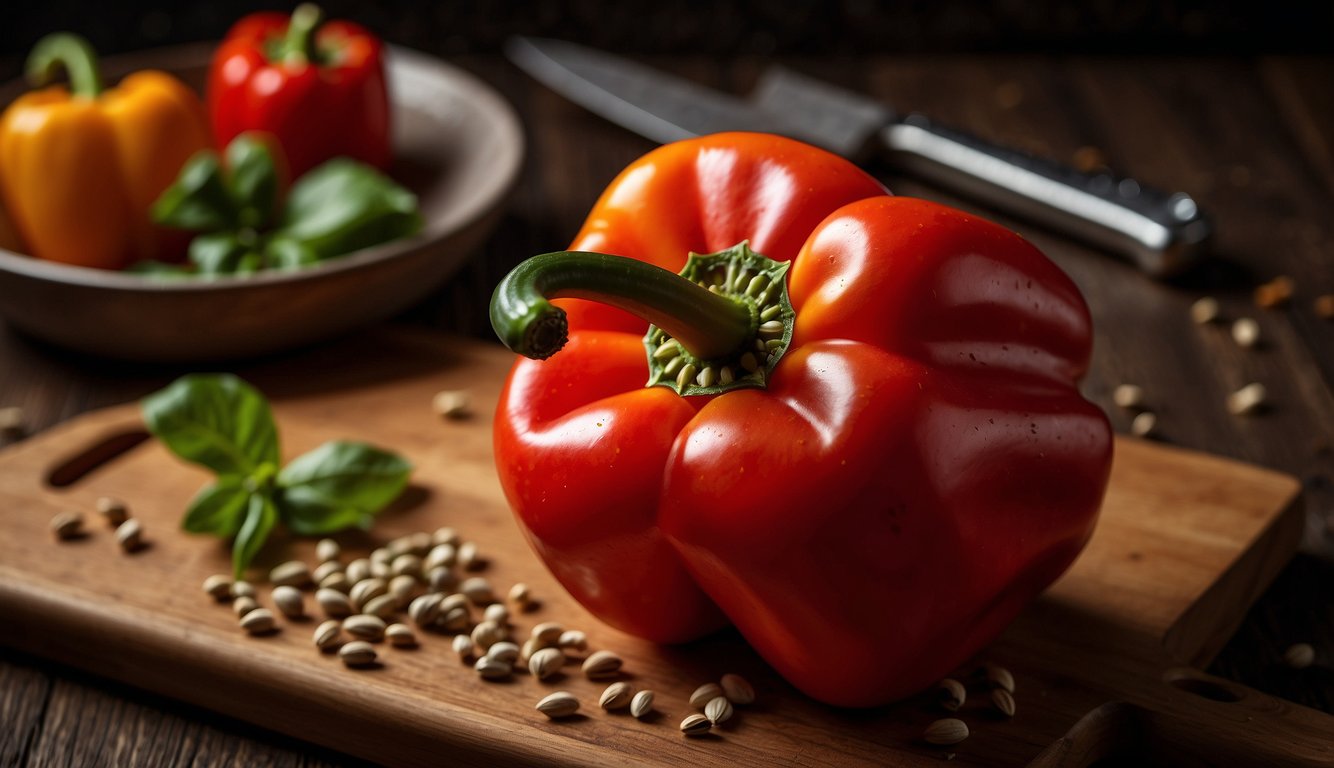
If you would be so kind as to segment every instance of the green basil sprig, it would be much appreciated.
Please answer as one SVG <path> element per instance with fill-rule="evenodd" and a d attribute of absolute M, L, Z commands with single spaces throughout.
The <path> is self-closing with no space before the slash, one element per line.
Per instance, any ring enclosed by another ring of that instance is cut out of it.
<path fill-rule="evenodd" d="M 280 200 L 280 186 L 273 144 L 254 134 L 242 133 L 225 148 L 225 162 L 215 151 L 200 151 L 185 164 L 174 184 L 163 192 L 151 210 L 155 223 L 197 233 L 188 250 L 189 266 L 144 261 L 132 266 L 131 271 L 154 276 L 248 274 L 265 269 L 293 269 L 414 234 L 423 226 L 415 195 L 371 167 L 347 158 L 335 158 L 308 172 L 294 183 L 285 200 Z"/>
<path fill-rule="evenodd" d="M 279 521 L 297 535 L 322 535 L 354 527 L 369 528 L 376 514 L 396 498 L 404 488 L 412 468 L 402 457 L 364 443 L 336 441 L 326 443 L 282 466 L 278 432 L 266 399 L 254 388 L 234 375 L 190 374 L 142 400 L 142 414 L 151 432 L 179 457 L 214 471 L 217 481 L 201 490 L 189 505 L 181 525 L 185 531 L 233 538 L 233 569 L 239 579 Z"/>

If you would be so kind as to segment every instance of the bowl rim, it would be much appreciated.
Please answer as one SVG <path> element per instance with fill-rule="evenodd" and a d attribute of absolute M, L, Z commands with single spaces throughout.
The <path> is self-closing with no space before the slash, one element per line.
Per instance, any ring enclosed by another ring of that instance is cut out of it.
<path fill-rule="evenodd" d="M 414 253 L 419 247 L 466 228 L 486 217 L 517 181 L 526 150 L 525 137 L 515 109 L 498 91 L 468 71 L 424 52 L 392 44 L 386 46 L 386 65 L 391 80 L 395 66 L 418 71 L 426 70 L 464 93 L 466 102 L 473 111 L 484 115 L 501 136 L 499 146 L 507 147 L 485 184 L 471 188 L 463 202 L 449 210 L 450 216 L 424 221 L 423 229 L 416 234 L 295 269 L 267 270 L 247 275 L 224 275 L 176 279 L 72 265 L 41 259 L 0 247 L 0 272 L 43 281 L 81 287 L 150 293 L 242 290 L 316 279 L 345 271 L 355 271 Z M 169 57 L 175 60 L 175 68 L 206 66 L 218 42 L 202 42 L 140 50 L 106 58 L 101 65 L 109 80 L 136 69 L 165 68 L 160 62 Z M 17 79 L 0 85 L 3 90 L 14 89 Z"/>

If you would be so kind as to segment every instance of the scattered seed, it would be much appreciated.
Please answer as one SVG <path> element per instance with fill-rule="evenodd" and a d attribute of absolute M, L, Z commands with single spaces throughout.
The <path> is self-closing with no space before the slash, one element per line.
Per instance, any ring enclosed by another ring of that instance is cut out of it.
<path fill-rule="evenodd" d="M 1313 646 L 1307 643 L 1298 643 L 1289 647 L 1284 654 L 1284 661 L 1291 669 L 1304 669 L 1311 666 L 1314 662 L 1315 658 L 1315 652 Z"/>
<path fill-rule="evenodd" d="M 112 528 L 116 528 L 125 522 L 129 517 L 128 507 L 124 502 L 112 497 L 103 496 L 96 500 L 96 510 L 107 522 Z"/>
<path fill-rule="evenodd" d="M 432 400 L 433 411 L 440 417 L 457 420 L 466 418 L 471 414 L 469 392 L 462 390 L 443 390 L 435 394 Z"/>
<path fill-rule="evenodd" d="M 934 721 L 925 729 L 924 738 L 928 743 L 936 745 L 951 745 L 959 743 L 966 739 L 969 734 L 967 726 L 963 721 L 955 718 L 947 718 Z"/>
<path fill-rule="evenodd" d="M 370 565 L 370 577 L 386 580 L 392 576 L 389 563 L 372 561 Z"/>
<path fill-rule="evenodd" d="M 334 562 L 338 560 L 341 554 L 341 547 L 337 541 L 329 538 L 324 538 L 317 543 L 316 550 L 316 555 L 319 562 L 324 563 Z"/>
<path fill-rule="evenodd" d="M 376 616 L 387 621 L 392 620 L 397 613 L 399 609 L 397 598 L 390 594 L 383 594 L 369 600 L 362 608 L 362 613 Z"/>
<path fill-rule="evenodd" d="M 203 583 L 203 590 L 218 602 L 223 602 L 229 599 L 232 595 L 232 580 L 228 576 L 220 574 L 208 576 Z"/>
<path fill-rule="evenodd" d="M 272 590 L 271 598 L 276 608 L 287 618 L 299 618 L 304 616 L 304 601 L 300 590 L 288 585 L 279 585 Z"/>
<path fill-rule="evenodd" d="M 51 519 L 50 526 L 58 540 L 68 540 L 78 537 L 82 531 L 83 516 L 79 513 L 67 511 L 58 513 Z"/>
<path fill-rule="evenodd" d="M 1256 306 L 1265 309 L 1275 308 L 1286 304 L 1291 298 L 1294 292 L 1295 284 L 1293 280 L 1286 276 L 1280 276 L 1257 287 L 1254 292 L 1254 302 Z"/>
<path fill-rule="evenodd" d="M 390 580 L 387 590 L 389 595 L 393 597 L 396 605 L 400 609 L 405 608 L 410 604 L 413 594 L 416 590 L 418 584 L 417 579 L 412 576 L 404 574 L 397 576 Z"/>
<path fill-rule="evenodd" d="M 507 623 L 509 618 L 509 612 L 505 605 L 501 603 L 493 603 L 485 608 L 483 615 L 484 619 L 503 625 Z"/>
<path fill-rule="evenodd" d="M 1196 324 L 1203 325 L 1211 323 L 1217 320 L 1220 315 L 1220 306 L 1216 299 L 1209 297 L 1204 297 L 1199 299 L 1192 304 L 1190 312 L 1192 319 Z"/>
<path fill-rule="evenodd" d="M 1146 437 L 1152 434 L 1156 426 L 1156 415 L 1148 411 L 1144 411 L 1136 415 L 1131 424 L 1131 433 L 1136 436 L 1141 437 Z"/>
<path fill-rule="evenodd" d="M 458 580 L 451 568 L 443 566 L 439 566 L 430 570 L 427 575 L 427 580 L 429 588 L 433 591 L 440 592 L 445 592 L 453 589 L 457 586 Z"/>
<path fill-rule="evenodd" d="M 537 624 L 531 630 L 530 636 L 536 642 L 539 647 L 550 647 L 558 644 L 564 632 L 564 628 L 558 623 L 550 621 Z"/>
<path fill-rule="evenodd" d="M 281 563 L 270 571 L 269 580 L 274 586 L 284 586 L 301 587 L 310 583 L 312 578 L 309 566 L 304 562 L 296 560 Z"/>
<path fill-rule="evenodd" d="M 563 652 L 557 648 L 541 648 L 533 651 L 527 661 L 527 666 L 531 674 L 539 680 L 544 680 L 555 675 L 564 664 L 566 658 Z"/>
<path fill-rule="evenodd" d="M 720 685 L 713 683 L 707 683 L 700 686 L 690 695 L 689 700 L 691 706 L 701 709 L 711 700 L 724 694 Z"/>
<path fill-rule="evenodd" d="M 450 632 L 459 632 L 467 630 L 471 622 L 470 615 L 466 607 L 445 608 L 443 602 L 441 612 L 436 621 L 436 626 Z"/>
<path fill-rule="evenodd" d="M 264 608 L 257 608 L 244 614 L 239 621 L 241 628 L 253 635 L 261 634 L 273 631 L 276 627 L 276 620 L 272 612 Z"/>
<path fill-rule="evenodd" d="M 138 519 L 131 518 L 117 527 L 115 536 L 123 551 L 133 553 L 143 546 L 143 528 Z"/>
<path fill-rule="evenodd" d="M 689 737 L 694 737 L 701 736 L 708 733 L 712 727 L 711 721 L 705 716 L 701 714 L 693 714 L 688 716 L 681 722 L 680 727 L 681 732 Z"/>
<path fill-rule="evenodd" d="M 582 668 L 584 675 L 590 679 L 598 679 L 616 676 L 624 662 L 616 653 L 606 650 L 599 650 L 590 655 L 584 662 Z"/>
<path fill-rule="evenodd" d="M 441 606 L 444 596 L 438 593 L 429 593 L 418 597 L 411 602 L 408 609 L 409 618 L 419 627 L 429 627 L 439 615 Z"/>
<path fill-rule="evenodd" d="M 1267 396 L 1267 392 L 1264 386 L 1258 383 L 1251 383 L 1232 393 L 1228 397 L 1226 403 L 1227 410 L 1234 415 L 1244 415 L 1253 413 L 1264 407 Z"/>
<path fill-rule="evenodd" d="M 720 686 L 726 698 L 734 704 L 743 706 L 751 704 L 755 701 L 755 692 L 751 684 L 741 676 L 733 673 L 723 674 L 720 682 Z"/>
<path fill-rule="evenodd" d="M 940 681 L 937 687 L 937 693 L 938 701 L 943 708 L 951 712 L 957 711 L 964 703 L 966 699 L 966 689 L 959 681 L 949 678 Z"/>
<path fill-rule="evenodd" d="M 490 657 L 513 665 L 517 660 L 520 653 L 520 649 L 518 645 L 508 641 L 499 641 L 492 644 L 486 651 L 486 655 Z"/>
<path fill-rule="evenodd" d="M 478 605 L 485 605 L 494 601 L 494 595 L 491 584 L 485 577 L 470 577 L 462 582 L 459 588 L 461 593 L 465 595 L 470 601 Z"/>
<path fill-rule="evenodd" d="M 608 686 L 601 695 L 599 702 L 599 707 L 609 711 L 626 708 L 629 706 L 634 693 L 631 685 L 626 682 L 617 682 Z"/>
<path fill-rule="evenodd" d="M 587 649 L 587 639 L 585 633 L 579 630 L 568 630 L 560 634 L 557 644 L 560 648 L 581 651 Z"/>
<path fill-rule="evenodd" d="M 395 558 L 392 562 L 390 572 L 395 577 L 406 575 L 415 578 L 419 578 L 422 573 L 422 559 L 418 556 L 412 553 L 405 553 Z"/>
<path fill-rule="evenodd" d="M 382 579 L 372 577 L 355 583 L 350 591 L 349 596 L 354 606 L 361 609 L 371 600 L 387 593 L 387 583 Z"/>
<path fill-rule="evenodd" d="M 235 598 L 232 604 L 232 608 L 235 614 L 239 618 L 243 617 L 248 613 L 258 608 L 258 602 L 253 596 L 244 595 L 243 596 Z"/>
<path fill-rule="evenodd" d="M 327 651 L 332 649 L 339 644 L 341 637 L 341 625 L 339 621 L 329 620 L 320 624 L 313 633 L 313 641 L 317 648 L 322 651 Z"/>
<path fill-rule="evenodd" d="M 350 562 L 347 567 L 345 572 L 348 579 L 354 585 L 371 577 L 370 570 L 371 563 L 369 559 L 365 558 L 357 558 Z"/>
<path fill-rule="evenodd" d="M 347 594 L 353 585 L 346 573 L 340 572 L 336 572 L 330 574 L 319 582 L 319 587 L 338 591 Z"/>
<path fill-rule="evenodd" d="M 482 570 L 485 566 L 485 561 L 480 555 L 476 544 L 470 540 L 457 547 L 457 563 L 464 571 L 475 571 Z"/>
<path fill-rule="evenodd" d="M 990 700 L 993 707 L 1000 713 L 1008 718 L 1013 717 L 1015 713 L 1015 702 L 1012 694 L 1004 688 L 996 688 L 990 692 Z"/>
<path fill-rule="evenodd" d="M 520 611 L 526 611 L 528 604 L 532 603 L 532 594 L 528 586 L 521 581 L 516 581 L 514 587 L 510 587 L 510 593 L 506 596 L 506 600 L 510 601 Z"/>
<path fill-rule="evenodd" d="M 1234 322 L 1231 329 L 1232 336 L 1235 342 L 1242 347 L 1249 348 L 1256 346 L 1260 339 L 1260 328 L 1258 323 L 1250 318 L 1243 317 Z"/>
<path fill-rule="evenodd" d="M 431 536 L 432 543 L 437 545 L 442 544 L 448 544 L 456 546 L 460 543 L 460 536 L 453 527 L 445 526 L 437 529 Z"/>
<path fill-rule="evenodd" d="M 404 624 L 400 623 L 395 623 L 388 626 L 385 631 L 385 636 L 389 643 L 396 647 L 413 647 L 418 643 L 415 635 L 411 628 Z"/>
<path fill-rule="evenodd" d="M 631 715 L 637 718 L 642 718 L 651 712 L 653 708 L 654 698 L 654 693 L 649 690 L 643 690 L 635 694 L 631 702 L 630 707 Z"/>
<path fill-rule="evenodd" d="M 505 640 L 508 634 L 504 627 L 493 621 L 483 620 L 476 625 L 471 634 L 472 640 L 478 649 L 485 652 L 494 644 Z"/>
<path fill-rule="evenodd" d="M 726 721 L 731 718 L 734 712 L 732 703 L 724 696 L 718 696 L 706 703 L 704 710 L 705 715 L 713 725 L 718 725 Z"/>
<path fill-rule="evenodd" d="M 551 719 L 566 717 L 574 714 L 579 708 L 579 702 L 574 695 L 563 691 L 559 691 L 548 695 L 539 701 L 535 708 Z"/>
<path fill-rule="evenodd" d="M 431 534 L 424 532 L 414 532 L 405 537 L 408 549 L 407 551 L 419 557 L 425 557 L 433 545 Z"/>
<path fill-rule="evenodd" d="M 365 667 L 374 663 L 377 655 L 373 646 L 367 642 L 358 640 L 346 643 L 339 649 L 339 657 L 347 667 Z"/>
<path fill-rule="evenodd" d="M 364 640 L 378 641 L 383 638 L 386 627 L 385 621 L 377 616 L 365 614 L 358 614 L 347 618 L 343 622 L 343 629 L 354 637 Z"/>
<path fill-rule="evenodd" d="M 233 598 L 248 597 L 255 598 L 257 593 L 254 586 L 243 580 L 238 580 L 231 585 L 231 594 Z"/>
<path fill-rule="evenodd" d="M 441 566 L 453 566 L 457 560 L 457 550 L 453 544 L 444 543 L 436 545 L 429 551 L 423 563 L 423 570 L 429 571 Z"/>
<path fill-rule="evenodd" d="M 343 567 L 339 562 L 331 560 L 323 562 L 312 571 L 312 579 L 316 585 L 323 586 L 323 584 L 332 574 L 342 574 Z"/>
<path fill-rule="evenodd" d="M 475 648 L 470 636 L 465 634 L 455 635 L 452 642 L 453 651 L 462 659 L 473 655 Z"/>
<path fill-rule="evenodd" d="M 1324 320 L 1334 320 L 1334 294 L 1324 294 L 1315 299 L 1313 305 L 1314 310 L 1318 317 Z"/>
<path fill-rule="evenodd" d="M 486 656 L 481 657 L 474 665 L 475 671 L 485 680 L 498 680 L 505 679 L 511 676 L 513 672 L 513 664 Z"/>
<path fill-rule="evenodd" d="M 338 619 L 345 618 L 353 614 L 354 608 L 348 596 L 337 590 L 326 588 L 320 588 L 316 593 L 316 601 L 326 616 L 332 619 Z"/>
<path fill-rule="evenodd" d="M 379 564 L 387 566 L 391 563 L 394 557 L 406 551 L 407 543 L 398 545 L 404 549 L 397 553 L 387 546 L 377 548 L 371 552 L 369 559 L 372 565 Z"/>
<path fill-rule="evenodd" d="M 1116 387 L 1113 392 L 1113 400 L 1116 405 L 1122 408 L 1129 409 L 1142 407 L 1143 401 L 1143 391 L 1141 387 L 1131 384 L 1123 384 Z"/>
<path fill-rule="evenodd" d="M 1015 689 L 1015 685 L 1013 677 L 1009 670 L 1003 667 L 993 664 L 986 664 L 983 668 L 984 679 L 990 687 L 1003 689 L 1013 694 Z"/>

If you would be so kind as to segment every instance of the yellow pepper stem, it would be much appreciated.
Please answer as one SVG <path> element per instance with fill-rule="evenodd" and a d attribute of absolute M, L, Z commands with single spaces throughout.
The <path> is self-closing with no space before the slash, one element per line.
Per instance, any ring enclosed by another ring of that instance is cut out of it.
<path fill-rule="evenodd" d="M 96 52 L 88 41 L 79 35 L 61 32 L 48 35 L 38 41 L 26 60 L 25 73 L 28 80 L 35 87 L 46 85 L 54 81 L 62 69 L 68 74 L 71 95 L 83 98 L 96 98 L 104 89 Z"/>

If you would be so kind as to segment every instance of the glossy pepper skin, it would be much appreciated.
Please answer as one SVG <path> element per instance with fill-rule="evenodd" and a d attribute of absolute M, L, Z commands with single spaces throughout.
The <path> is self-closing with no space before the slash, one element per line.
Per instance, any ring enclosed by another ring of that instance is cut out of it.
<path fill-rule="evenodd" d="M 0 187 L 7 210 L 27 250 L 39 258 L 81 266 L 116 269 L 140 259 L 174 260 L 182 255 L 188 238 L 180 233 L 152 225 L 150 207 L 190 157 L 210 144 L 203 104 L 187 86 L 162 71 L 141 71 L 125 77 L 117 87 L 103 91 L 94 53 L 81 38 L 59 33 L 39 41 L 28 61 L 29 79 L 47 81 L 61 65 L 71 72 L 71 86 L 57 85 L 26 93 L 11 104 L 0 118 Z"/>
<path fill-rule="evenodd" d="M 390 165 L 390 114 L 381 42 L 361 26 L 348 21 L 323 21 L 318 8 L 302 4 L 291 16 L 267 11 L 246 16 L 232 27 L 215 53 L 210 66 L 207 94 L 214 134 L 221 147 L 246 130 L 271 132 L 283 147 L 293 179 L 331 158 L 344 155 L 384 170 Z"/>
<path fill-rule="evenodd" d="M 1090 536 L 1109 473 L 1112 439 L 1106 416 L 1077 392 L 1092 347 L 1090 318 L 1079 291 L 1061 271 L 1021 237 L 981 219 L 931 202 L 891 196 L 846 161 L 796 142 L 755 134 L 721 134 L 662 147 L 625 169 L 596 204 L 572 249 L 604 251 L 679 269 L 688 251 L 715 252 L 748 238 L 754 250 L 791 265 L 787 283 L 795 319 L 790 344 L 763 387 L 686 398 L 665 387 L 647 387 L 643 320 L 603 306 L 566 301 L 570 330 L 566 346 L 548 360 L 519 359 L 506 383 L 495 418 L 495 453 L 501 483 L 530 542 L 567 589 L 595 614 L 622 630 L 657 641 L 687 641 L 730 621 L 774 668 L 805 693 L 833 705 L 872 706 L 903 698 L 946 675 L 997 635 L 1025 603 L 1064 571 Z"/>

